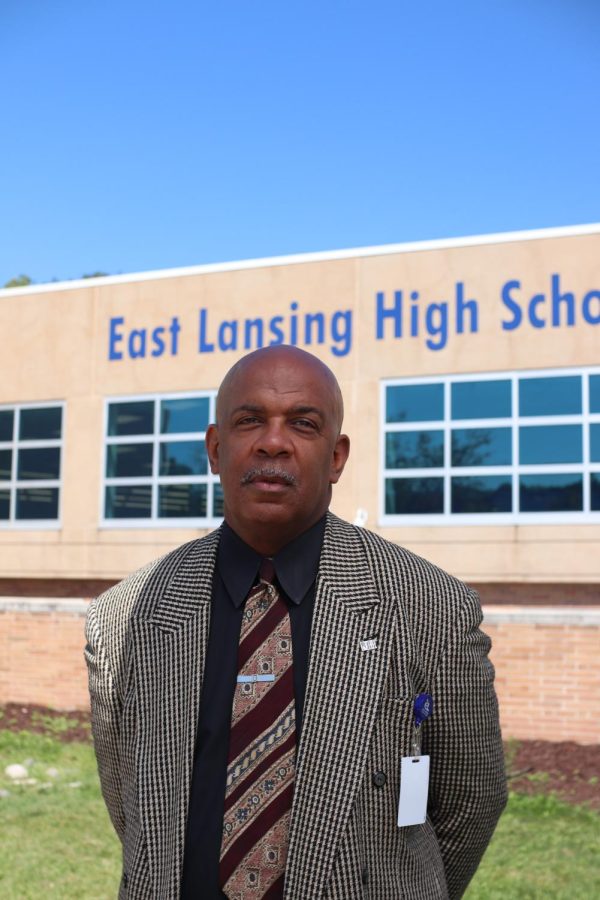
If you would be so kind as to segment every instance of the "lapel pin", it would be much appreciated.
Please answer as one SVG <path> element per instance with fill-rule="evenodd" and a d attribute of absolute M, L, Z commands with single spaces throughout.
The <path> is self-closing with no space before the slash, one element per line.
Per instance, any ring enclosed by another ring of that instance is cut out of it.
<path fill-rule="evenodd" d="M 377 650 L 377 638 L 372 638 L 370 639 L 360 641 L 360 647 L 363 652 L 368 651 Z"/>

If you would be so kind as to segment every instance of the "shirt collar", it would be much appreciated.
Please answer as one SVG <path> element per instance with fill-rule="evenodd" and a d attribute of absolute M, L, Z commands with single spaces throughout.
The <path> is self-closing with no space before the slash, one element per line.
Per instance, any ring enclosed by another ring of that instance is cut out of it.
<path fill-rule="evenodd" d="M 277 578 L 286 596 L 296 605 L 300 604 L 316 578 L 324 533 L 326 518 L 324 515 L 319 521 L 284 547 L 272 558 Z M 217 557 L 217 569 L 236 609 L 241 606 L 256 579 L 260 562 L 262 557 L 242 540 L 225 521 L 222 528 Z"/>

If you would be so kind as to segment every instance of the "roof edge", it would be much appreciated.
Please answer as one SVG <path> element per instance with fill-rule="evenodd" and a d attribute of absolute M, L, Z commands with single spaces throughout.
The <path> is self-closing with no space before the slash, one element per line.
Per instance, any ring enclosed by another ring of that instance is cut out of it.
<path fill-rule="evenodd" d="M 259 258 L 130 273 L 28 285 L 23 287 L 0 288 L 0 296 L 34 294 L 146 281 L 249 269 L 366 257 L 484 245 L 587 235 L 600 233 L 600 223 L 496 233 L 391 244 Z"/>

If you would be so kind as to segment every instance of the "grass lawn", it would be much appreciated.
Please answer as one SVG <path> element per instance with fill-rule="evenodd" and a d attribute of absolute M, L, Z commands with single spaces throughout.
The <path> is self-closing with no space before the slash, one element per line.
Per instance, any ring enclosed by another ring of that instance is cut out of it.
<path fill-rule="evenodd" d="M 89 744 L 60 742 L 50 737 L 25 732 L 15 733 L 0 730 L 0 791 L 10 791 L 9 796 L 0 796 L 0 896 L 5 900 L 105 900 L 116 897 L 120 862 L 119 846 L 100 795 L 93 749 Z M 26 764 L 29 776 L 37 783 L 16 785 L 5 775 L 5 766 L 15 763 Z"/>
<path fill-rule="evenodd" d="M 513 793 L 482 863 L 465 896 L 465 900 L 556 900 L 593 900 L 600 897 L 600 815 L 581 806 L 571 806 L 550 795 L 541 794 L 533 796 Z"/>
<path fill-rule="evenodd" d="M 119 847 L 100 796 L 92 747 L 83 743 L 62 743 L 53 737 L 21 732 L 0 731 L 0 897 L 4 900 L 108 900 L 116 897 L 120 865 Z M 589 900 L 600 896 L 600 815 L 583 808 L 567 805 L 551 795 L 528 796 L 513 794 L 491 845 L 466 897 L 470 900 L 518 900 L 563 898 Z M 5 767 L 15 762 L 26 766 L 31 783 L 16 784 L 5 775 Z M 60 720 L 52 725 L 56 732 L 61 728 Z"/>

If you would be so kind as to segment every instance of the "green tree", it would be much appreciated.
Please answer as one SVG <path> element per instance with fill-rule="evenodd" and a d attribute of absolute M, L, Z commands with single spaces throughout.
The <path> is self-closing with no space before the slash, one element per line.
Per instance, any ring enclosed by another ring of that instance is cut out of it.
<path fill-rule="evenodd" d="M 25 286 L 29 285 L 33 283 L 32 279 L 28 275 L 22 274 L 15 277 L 6 282 L 4 286 L 5 288 L 9 288 Z"/>

